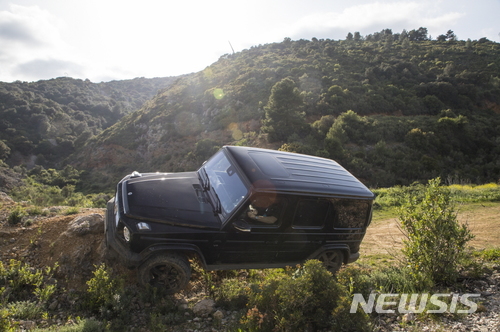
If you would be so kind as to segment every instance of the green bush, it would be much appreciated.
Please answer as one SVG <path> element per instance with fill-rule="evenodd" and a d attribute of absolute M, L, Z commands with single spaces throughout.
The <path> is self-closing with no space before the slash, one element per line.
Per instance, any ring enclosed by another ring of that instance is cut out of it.
<path fill-rule="evenodd" d="M 10 332 L 15 330 L 13 326 L 11 325 L 10 318 L 9 318 L 11 315 L 9 311 L 5 308 L 0 308 L 0 331 Z"/>
<path fill-rule="evenodd" d="M 102 309 L 106 309 L 111 308 L 119 310 L 118 306 L 113 306 L 119 303 L 120 296 L 123 291 L 123 281 L 120 279 L 114 278 L 110 269 L 103 263 L 99 266 L 94 266 L 97 268 L 93 272 L 93 277 L 85 283 L 88 285 L 86 304 L 87 308 L 93 311 L 98 311 Z"/>
<path fill-rule="evenodd" d="M 40 270 L 34 270 L 28 265 L 17 260 L 11 259 L 6 267 L 0 260 L 0 285 L 4 285 L 9 286 L 10 292 L 10 298 L 21 300 L 29 297 L 36 287 L 40 287 L 44 279 L 43 272 Z"/>
<path fill-rule="evenodd" d="M 283 275 L 273 278 L 268 278 L 262 283 L 251 288 L 249 298 L 247 314 L 241 320 L 242 327 L 251 331 L 261 331 L 281 330 L 286 331 L 313 330 L 330 328 L 357 331 L 368 330 L 368 319 L 363 313 L 349 314 L 351 299 L 349 294 L 317 260 L 309 260 L 293 276 Z"/>
<path fill-rule="evenodd" d="M 341 285 L 345 286 L 350 294 L 360 293 L 367 297 L 376 287 L 371 278 L 373 271 L 350 264 L 338 271 L 336 275 L 337 280 Z"/>
<path fill-rule="evenodd" d="M 21 223 L 23 219 L 27 214 L 24 208 L 18 205 L 9 213 L 8 220 L 7 220 L 9 224 L 14 225 Z"/>
<path fill-rule="evenodd" d="M 10 315 L 14 318 L 25 320 L 32 320 L 37 319 L 41 317 L 44 311 L 42 306 L 38 303 L 30 301 L 19 301 L 17 302 L 9 303 L 7 307 Z"/>
<path fill-rule="evenodd" d="M 488 249 L 478 252 L 477 255 L 485 260 L 490 261 L 496 261 L 500 263 L 500 248 L 490 248 L 492 249 Z"/>
<path fill-rule="evenodd" d="M 78 214 L 80 211 L 81 210 L 77 207 L 70 207 L 66 209 L 63 213 L 65 215 L 71 215 Z"/>
<path fill-rule="evenodd" d="M 34 212 L 31 214 L 44 214 L 40 207 L 46 207 L 60 205 L 64 205 L 76 207 L 104 207 L 108 199 L 109 201 L 109 195 L 103 194 L 98 194 L 84 195 L 83 193 L 76 191 L 76 186 L 68 184 L 61 188 L 57 186 L 50 186 L 52 185 L 38 183 L 35 179 L 30 177 L 23 180 L 23 185 L 12 190 L 10 194 L 13 199 L 19 201 L 28 201 L 35 206 L 30 209 Z"/>
<path fill-rule="evenodd" d="M 467 226 L 459 223 L 457 219 L 457 214 L 448 189 L 440 186 L 440 178 L 429 181 L 423 192 L 411 192 L 405 196 L 405 201 L 399 209 L 399 218 L 405 237 L 402 251 L 405 256 L 409 266 L 416 276 L 420 273 L 436 283 L 447 283 L 454 282 L 458 275 L 458 268 L 461 261 L 465 256 L 466 244 L 473 236 Z"/>
<path fill-rule="evenodd" d="M 224 279 L 214 292 L 215 298 L 217 305 L 222 306 L 230 310 L 236 310 L 244 308 L 248 300 L 248 289 L 247 283 L 234 278 Z"/>
<path fill-rule="evenodd" d="M 407 266 L 391 266 L 391 267 L 375 270 L 370 276 L 370 281 L 374 286 L 374 288 L 382 293 L 415 293 L 430 290 L 433 284 L 429 277 L 417 271 L 411 269 Z"/>

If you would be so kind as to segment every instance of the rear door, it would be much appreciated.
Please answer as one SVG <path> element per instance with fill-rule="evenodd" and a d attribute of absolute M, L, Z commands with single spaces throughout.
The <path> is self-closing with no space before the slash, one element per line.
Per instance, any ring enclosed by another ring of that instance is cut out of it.
<path fill-rule="evenodd" d="M 332 229 L 333 210 L 331 202 L 327 199 L 314 197 L 299 197 L 295 203 L 291 212 L 289 223 L 289 227 L 286 228 L 281 237 L 281 244 L 280 251 L 277 258 L 280 262 L 300 262 L 306 259 L 319 248 L 324 245 L 327 238 L 331 237 Z"/>

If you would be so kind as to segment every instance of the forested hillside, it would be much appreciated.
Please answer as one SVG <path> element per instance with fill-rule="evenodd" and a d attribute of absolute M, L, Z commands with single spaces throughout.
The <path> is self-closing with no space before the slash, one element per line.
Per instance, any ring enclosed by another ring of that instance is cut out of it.
<path fill-rule="evenodd" d="M 202 71 L 181 77 L 144 104 L 140 110 L 129 113 L 114 125 L 110 125 L 134 107 L 126 101 L 135 91 L 124 92 L 115 84 L 108 93 L 95 94 L 96 106 L 83 111 L 71 87 L 87 85 L 81 80 L 60 79 L 59 96 L 35 113 L 31 105 L 22 104 L 16 108 L 1 106 L 6 119 L 25 119 L 26 127 L 2 125 L 2 138 L 9 148 L 22 154 L 36 156 L 35 162 L 56 160 L 60 149 L 74 152 L 68 163 L 85 171 L 77 187 L 85 191 L 112 191 L 117 180 L 132 171 L 182 171 L 195 169 L 220 146 L 227 144 L 255 146 L 293 151 L 327 157 L 336 160 L 369 186 L 376 187 L 407 184 L 440 176 L 448 182 L 497 182 L 500 178 L 500 44 L 485 39 L 461 41 L 450 31 L 431 40 L 425 28 L 394 33 L 389 29 L 365 36 L 350 33 L 345 40 L 292 40 L 286 37 L 282 42 L 256 46 L 238 53 L 225 55 Z M 19 90 L 20 99 L 42 103 L 46 95 L 26 89 L 45 82 L 6 85 Z M 71 109 L 78 121 L 68 129 L 54 120 L 65 118 L 63 109 Z M 14 166 L 15 159 L 11 152 L 7 161 Z M 44 141 L 38 138 L 41 132 L 46 134 Z M 94 87 L 103 92 L 104 85 Z M 6 92 L 3 84 L 3 100 Z"/>
<path fill-rule="evenodd" d="M 396 34 L 389 30 L 362 37 L 357 33 L 348 35 L 346 40 L 292 40 L 285 38 L 284 42 L 256 46 L 236 54 L 225 55 L 203 71 L 184 77 L 145 105 L 140 111 L 132 113 L 91 140 L 84 151 L 74 161 L 81 167 L 100 171 L 101 177 L 91 182 L 113 181 L 131 171 L 178 171 L 194 169 L 218 147 L 226 143 L 276 148 L 334 158 L 370 186 L 391 186 L 441 176 L 444 180 L 477 182 L 498 181 L 500 174 L 500 45 L 485 39 L 477 41 L 458 41 L 451 31 L 435 40 L 429 40 L 426 28 Z"/>
<path fill-rule="evenodd" d="M 32 168 L 35 164 L 47 167 L 61 167 L 64 159 L 84 144 L 89 138 L 114 124 L 126 114 L 139 109 L 144 102 L 152 98 L 158 90 L 166 87 L 173 82 L 175 78 L 158 78 L 152 79 L 138 78 L 131 80 L 97 83 L 64 77 L 54 79 L 28 83 L 28 82 L 0 83 L 0 159 L 7 159 L 10 165 L 26 164 Z"/>

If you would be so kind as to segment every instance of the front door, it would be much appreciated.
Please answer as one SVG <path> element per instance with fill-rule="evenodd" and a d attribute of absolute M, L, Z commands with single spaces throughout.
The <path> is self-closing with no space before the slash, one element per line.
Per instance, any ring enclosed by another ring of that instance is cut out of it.
<path fill-rule="evenodd" d="M 226 231 L 217 244 L 219 253 L 218 260 L 220 264 L 242 264 L 246 263 L 261 264 L 271 264 L 275 262 L 280 249 L 282 229 L 282 217 L 286 204 L 286 200 L 275 195 L 256 194 L 250 199 L 248 204 L 244 206 L 237 218 L 230 222 L 226 226 Z"/>

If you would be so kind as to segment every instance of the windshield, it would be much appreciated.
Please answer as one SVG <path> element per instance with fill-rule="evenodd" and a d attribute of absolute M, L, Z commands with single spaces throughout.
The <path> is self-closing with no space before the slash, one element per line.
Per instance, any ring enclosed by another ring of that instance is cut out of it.
<path fill-rule="evenodd" d="M 236 172 L 234 167 L 221 150 L 205 164 L 199 171 L 207 174 L 209 185 L 203 182 L 203 186 L 206 191 L 210 187 L 213 189 L 216 197 L 221 202 L 215 202 L 215 206 L 219 205 L 222 208 L 220 212 L 224 217 L 230 214 L 245 197 L 248 191 L 240 177 Z"/>

